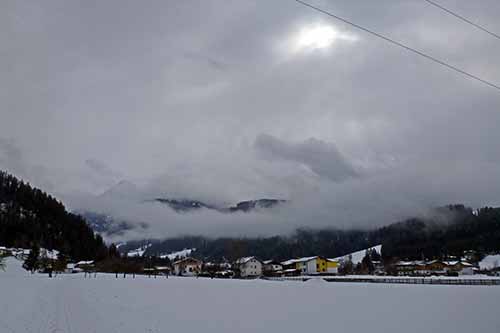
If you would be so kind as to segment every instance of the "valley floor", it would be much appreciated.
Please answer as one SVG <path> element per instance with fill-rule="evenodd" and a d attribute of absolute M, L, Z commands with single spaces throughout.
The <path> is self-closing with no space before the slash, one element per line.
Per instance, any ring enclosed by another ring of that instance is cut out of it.
<path fill-rule="evenodd" d="M 17 260 L 8 258 L 6 272 L 0 271 L 0 332 L 121 332 L 288 332 L 332 331 L 337 332 L 468 332 L 500 332 L 500 319 L 498 307 L 500 296 L 500 286 L 449 286 L 330 283 L 314 280 L 305 283 L 288 281 L 284 282 L 268 281 L 217 280 L 189 278 L 163 278 L 131 277 L 115 279 L 114 275 L 100 274 L 97 278 L 85 279 L 81 274 L 63 275 L 50 279 L 45 275 L 31 275 L 23 270 Z"/>

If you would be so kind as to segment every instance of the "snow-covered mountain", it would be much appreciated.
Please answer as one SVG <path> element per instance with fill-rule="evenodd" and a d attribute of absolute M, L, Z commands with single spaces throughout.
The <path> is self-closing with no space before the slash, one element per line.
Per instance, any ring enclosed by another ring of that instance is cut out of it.
<path fill-rule="evenodd" d="M 217 205 L 190 198 L 180 198 L 164 196 L 158 196 L 151 198 L 151 194 L 148 194 L 141 190 L 134 184 L 128 181 L 121 181 L 97 197 L 93 197 L 93 202 L 97 204 L 105 211 L 107 204 L 114 206 L 136 204 L 142 205 L 153 204 L 172 210 L 178 214 L 187 214 L 206 210 L 222 214 L 247 213 L 254 211 L 267 210 L 275 207 L 286 202 L 286 200 L 265 198 L 238 202 L 234 205 Z M 125 220 L 122 218 L 117 218 L 115 214 L 98 212 L 91 204 L 85 208 L 75 210 L 75 212 L 82 216 L 92 228 L 96 232 L 109 236 L 114 236 L 122 234 L 129 230 L 140 228 L 145 230 L 148 226 L 140 221 Z"/>
<path fill-rule="evenodd" d="M 205 209 L 215 210 L 224 213 L 249 212 L 253 210 L 266 209 L 272 208 L 278 205 L 286 202 L 286 200 L 274 199 L 268 199 L 266 198 L 262 199 L 242 201 L 232 206 L 218 206 L 205 203 L 201 201 L 189 199 L 161 198 L 156 198 L 154 201 L 167 205 L 177 212 L 188 212 L 204 208 Z"/>

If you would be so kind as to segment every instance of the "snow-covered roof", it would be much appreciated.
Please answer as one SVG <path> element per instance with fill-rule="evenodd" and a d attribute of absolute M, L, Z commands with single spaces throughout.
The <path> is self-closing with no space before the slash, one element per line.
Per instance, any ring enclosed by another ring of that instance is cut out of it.
<path fill-rule="evenodd" d="M 173 265 L 177 265 L 182 263 L 185 262 L 197 262 L 195 263 L 199 264 L 203 263 L 199 260 L 191 257 L 187 257 L 185 258 L 184 258 L 174 262 Z"/>
<path fill-rule="evenodd" d="M 296 263 L 301 263 L 310 261 L 318 258 L 318 256 L 314 256 L 310 257 L 304 257 L 295 259 L 291 259 L 286 261 L 281 262 L 281 264 L 285 266 L 290 265 Z"/>
<path fill-rule="evenodd" d="M 254 259 L 257 260 L 254 256 L 249 256 L 251 257 L 244 257 L 240 258 L 235 262 L 238 264 L 244 264 Z"/>
<path fill-rule="evenodd" d="M 467 262 L 463 261 L 456 260 L 450 261 L 433 260 L 429 261 L 399 261 L 395 264 L 398 266 L 421 266 L 433 264 L 437 263 L 441 263 L 447 266 L 454 266 L 458 264 L 462 264 L 464 266 L 470 266 L 472 267 L 473 265 Z"/>
<path fill-rule="evenodd" d="M 413 266 L 418 264 L 414 261 L 399 261 L 395 264 L 398 266 Z"/>
<path fill-rule="evenodd" d="M 155 269 L 158 270 L 170 270 L 170 267 L 166 266 L 155 266 Z"/>

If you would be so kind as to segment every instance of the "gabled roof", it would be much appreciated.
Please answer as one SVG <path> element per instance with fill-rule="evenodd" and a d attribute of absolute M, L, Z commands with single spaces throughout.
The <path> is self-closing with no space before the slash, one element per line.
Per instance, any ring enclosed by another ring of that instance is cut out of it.
<path fill-rule="evenodd" d="M 176 265 L 181 264 L 185 262 L 196 262 L 197 264 L 201 264 L 202 262 L 202 261 L 191 257 L 187 257 L 185 258 L 184 258 L 174 262 L 173 265 Z"/>
<path fill-rule="evenodd" d="M 251 257 L 243 257 L 236 260 L 236 263 L 239 264 L 245 264 L 250 261 L 254 259 L 260 262 L 260 261 L 253 256 L 249 256 Z"/>
<path fill-rule="evenodd" d="M 290 265 L 296 263 L 302 263 L 306 262 L 319 258 L 319 256 L 313 256 L 311 257 L 306 257 L 294 259 L 292 259 L 285 261 L 281 262 L 281 264 L 287 266 L 285 265 Z"/>

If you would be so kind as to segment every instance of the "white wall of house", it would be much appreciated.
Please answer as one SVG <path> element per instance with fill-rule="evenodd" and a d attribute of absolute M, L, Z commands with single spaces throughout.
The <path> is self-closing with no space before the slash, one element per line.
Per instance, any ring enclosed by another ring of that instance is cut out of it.
<path fill-rule="evenodd" d="M 311 259 L 313 260 L 309 260 L 306 264 L 306 274 L 317 274 L 317 259 Z"/>
<path fill-rule="evenodd" d="M 302 275 L 310 275 L 317 274 L 317 260 L 318 259 L 314 258 L 307 261 L 300 262 L 299 267 L 300 270 Z"/>
<path fill-rule="evenodd" d="M 262 263 L 254 258 L 253 258 L 242 264 L 240 264 L 240 273 L 241 277 L 257 277 L 262 275 Z"/>

